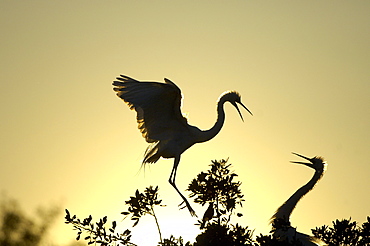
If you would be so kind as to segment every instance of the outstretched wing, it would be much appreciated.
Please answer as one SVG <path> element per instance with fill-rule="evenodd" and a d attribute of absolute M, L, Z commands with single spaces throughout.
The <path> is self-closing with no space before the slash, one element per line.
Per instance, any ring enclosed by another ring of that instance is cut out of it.
<path fill-rule="evenodd" d="M 166 140 L 175 131 L 182 129 L 187 125 L 187 120 L 183 117 L 180 109 L 181 103 L 181 91 L 174 83 L 167 79 L 165 79 L 165 83 L 153 82 L 141 82 L 126 76 L 122 75 L 113 82 L 114 87 L 113 89 L 117 92 L 117 96 L 124 100 L 131 109 L 135 109 L 137 116 L 138 127 L 146 141 L 150 143 L 162 140 Z"/>

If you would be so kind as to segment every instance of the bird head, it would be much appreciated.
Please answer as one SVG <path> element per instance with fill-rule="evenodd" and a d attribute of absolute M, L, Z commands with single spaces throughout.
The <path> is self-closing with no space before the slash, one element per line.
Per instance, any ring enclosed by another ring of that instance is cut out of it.
<path fill-rule="evenodd" d="M 230 102 L 237 110 L 242 120 L 243 120 L 244 122 L 243 117 L 238 107 L 238 103 L 239 104 L 245 109 L 252 115 L 253 115 L 249 109 L 241 102 L 241 97 L 239 93 L 235 91 L 228 91 L 224 93 L 223 93 L 220 98 L 220 102 L 222 100 Z"/>
<path fill-rule="evenodd" d="M 309 167 L 314 169 L 317 171 L 322 173 L 325 169 L 326 163 L 322 157 L 316 156 L 312 158 L 309 158 L 299 154 L 293 152 L 293 154 L 305 159 L 309 161 L 309 163 L 305 162 L 290 161 L 292 162 L 290 163 L 302 164 Z"/>

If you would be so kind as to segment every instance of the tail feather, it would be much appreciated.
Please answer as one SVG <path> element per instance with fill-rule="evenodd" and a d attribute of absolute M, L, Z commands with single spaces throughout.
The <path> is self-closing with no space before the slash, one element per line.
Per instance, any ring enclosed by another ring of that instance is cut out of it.
<path fill-rule="evenodd" d="M 160 157 L 160 155 L 158 153 L 160 141 L 158 141 L 153 143 L 148 146 L 145 152 L 144 157 L 143 163 L 153 163 L 157 162 Z"/>

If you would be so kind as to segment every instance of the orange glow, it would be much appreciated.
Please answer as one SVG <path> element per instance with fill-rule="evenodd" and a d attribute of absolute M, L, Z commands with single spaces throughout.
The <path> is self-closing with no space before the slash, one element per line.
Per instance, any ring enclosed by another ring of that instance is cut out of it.
<path fill-rule="evenodd" d="M 161 159 L 154 165 L 140 171 L 141 160 L 147 145 L 137 128 L 135 115 L 113 92 L 111 82 L 121 73 L 140 80 L 163 81 L 163 77 L 169 78 L 181 88 L 183 95 L 183 112 L 189 112 L 189 123 L 203 129 L 211 128 L 216 119 L 216 102 L 220 94 L 227 90 L 236 90 L 241 94 L 243 103 L 253 112 L 253 117 L 243 111 L 244 123 L 231 105 L 225 105 L 226 121 L 220 133 L 211 141 L 193 146 L 182 155 L 175 183 L 184 194 L 188 184 L 199 172 L 206 170 L 213 159 L 229 159 L 243 184 L 241 188 L 246 198 L 242 211 L 244 215 L 238 222 L 255 230 L 255 234 L 268 233 L 270 229 L 268 221 L 276 209 L 295 191 L 311 178 L 312 170 L 288 163 L 293 160 L 292 151 L 309 156 L 322 155 L 328 162 L 327 172 L 312 192 L 305 196 L 295 209 L 291 218 L 292 224 L 302 232 L 309 233 L 311 228 L 331 223 L 334 219 L 351 217 L 361 223 L 368 216 L 370 200 L 368 194 L 370 169 L 368 160 L 370 115 L 368 53 L 369 36 L 368 29 L 370 3 L 365 1 L 307 2 L 281 1 L 277 4 L 257 1 L 236 1 L 232 3 L 213 1 L 171 3 L 167 1 L 113 1 L 107 2 L 73 1 L 2 1 L 0 11 L 2 36 L 1 41 L 1 157 L 0 190 L 12 195 L 30 213 L 39 205 L 62 201 L 61 206 L 82 217 L 91 214 L 96 219 L 107 214 L 109 219 L 121 221 L 120 212 L 125 209 L 124 202 L 138 189 L 151 185 L 159 185 L 161 198 L 167 206 L 158 211 L 165 237 L 173 234 L 192 241 L 199 232 L 186 210 L 177 211 L 181 199 L 168 183 L 173 161 Z M 55 244 L 66 244 L 75 238 L 75 234 L 61 216 L 51 233 Z M 154 240 L 157 236 L 154 222 L 149 218 L 140 226 L 146 231 L 152 227 L 150 237 Z M 133 227 L 133 233 L 137 239 L 142 231 Z M 204 208 L 195 206 L 195 210 L 201 215 Z"/>

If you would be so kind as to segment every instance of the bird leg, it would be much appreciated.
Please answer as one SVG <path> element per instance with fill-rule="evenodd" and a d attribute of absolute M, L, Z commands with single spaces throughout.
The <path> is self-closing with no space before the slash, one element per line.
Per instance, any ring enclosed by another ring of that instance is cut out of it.
<path fill-rule="evenodd" d="M 177 168 L 179 164 L 180 158 L 181 157 L 175 157 L 173 169 L 172 168 L 171 174 L 169 180 L 169 182 L 178 193 L 181 197 L 183 200 L 183 201 L 179 206 L 184 202 L 189 211 L 191 215 L 197 217 L 196 213 L 195 212 L 192 208 L 190 204 L 187 200 L 178 189 L 175 183 Z"/>

